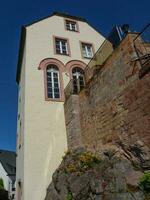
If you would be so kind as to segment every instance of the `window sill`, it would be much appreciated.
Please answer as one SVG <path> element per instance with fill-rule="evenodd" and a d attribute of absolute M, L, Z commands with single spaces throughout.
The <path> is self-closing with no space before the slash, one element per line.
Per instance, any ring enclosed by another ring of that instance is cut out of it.
<path fill-rule="evenodd" d="M 82 57 L 83 59 L 87 59 L 91 60 L 93 57 Z"/>
<path fill-rule="evenodd" d="M 79 30 L 75 30 L 65 29 L 68 31 L 79 33 Z"/>
<path fill-rule="evenodd" d="M 54 53 L 57 55 L 66 56 L 70 56 L 70 54 L 66 54 L 56 53 L 58 52 Z"/>
<path fill-rule="evenodd" d="M 45 101 L 58 102 L 64 102 L 64 100 L 62 99 L 58 99 L 46 98 Z"/>

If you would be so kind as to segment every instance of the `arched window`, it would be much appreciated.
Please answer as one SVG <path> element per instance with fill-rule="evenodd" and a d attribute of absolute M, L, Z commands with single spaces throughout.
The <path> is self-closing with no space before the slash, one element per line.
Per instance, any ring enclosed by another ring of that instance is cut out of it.
<path fill-rule="evenodd" d="M 59 74 L 59 70 L 57 66 L 55 65 L 48 65 L 46 69 L 47 83 L 47 98 L 58 99 L 60 98 L 60 87 Z"/>
<path fill-rule="evenodd" d="M 83 69 L 82 69 L 78 67 L 74 67 L 72 70 L 73 84 L 73 93 L 77 94 L 82 88 L 84 88 L 85 83 L 84 78 L 84 73 Z"/>

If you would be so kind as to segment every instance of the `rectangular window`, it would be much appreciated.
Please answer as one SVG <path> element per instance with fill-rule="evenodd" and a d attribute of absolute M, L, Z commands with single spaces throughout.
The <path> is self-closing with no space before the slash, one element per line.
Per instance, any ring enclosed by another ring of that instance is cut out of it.
<path fill-rule="evenodd" d="M 78 31 L 77 22 L 68 20 L 65 21 L 66 25 L 66 29 L 72 31 Z"/>
<path fill-rule="evenodd" d="M 56 52 L 57 54 L 68 55 L 69 55 L 68 44 L 67 40 L 58 38 L 55 38 L 55 42 Z"/>
<path fill-rule="evenodd" d="M 84 58 L 92 58 L 94 53 L 93 52 L 93 48 L 92 44 L 85 43 L 81 43 L 82 55 Z"/>

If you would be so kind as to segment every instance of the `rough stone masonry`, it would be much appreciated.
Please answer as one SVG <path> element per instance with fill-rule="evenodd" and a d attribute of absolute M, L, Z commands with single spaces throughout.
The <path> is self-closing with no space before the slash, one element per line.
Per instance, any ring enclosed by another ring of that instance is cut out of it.
<path fill-rule="evenodd" d="M 139 145 L 146 149 L 146 152 L 149 153 L 150 135 L 150 74 L 146 73 L 142 78 L 138 78 L 142 70 L 139 62 L 136 58 L 136 53 L 133 44 L 133 40 L 137 35 L 133 33 L 129 33 L 120 44 L 107 59 L 100 70 L 96 69 L 92 79 L 88 80 L 86 76 L 86 88 L 79 93 L 79 98 L 72 94 L 65 104 L 65 109 L 67 133 L 69 139 L 68 142 L 72 148 L 82 145 L 91 151 L 100 150 L 109 146 L 116 146 L 119 148 L 135 150 Z M 141 160 L 144 155 L 137 150 L 136 153 Z M 74 131 L 77 130 L 78 134 Z M 74 106 L 75 104 L 80 106 Z"/>

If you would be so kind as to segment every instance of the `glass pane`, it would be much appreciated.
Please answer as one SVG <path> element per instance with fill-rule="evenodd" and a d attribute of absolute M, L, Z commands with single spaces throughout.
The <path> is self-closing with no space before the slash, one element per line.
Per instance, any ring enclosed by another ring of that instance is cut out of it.
<path fill-rule="evenodd" d="M 73 93 L 76 94 L 78 93 L 78 89 L 77 85 L 74 85 L 73 89 Z"/>
<path fill-rule="evenodd" d="M 83 74 L 80 74 L 80 80 L 84 80 L 84 78 Z"/>
<path fill-rule="evenodd" d="M 54 77 L 58 77 L 58 73 L 54 72 L 53 75 Z"/>
<path fill-rule="evenodd" d="M 79 82 L 80 85 L 84 86 L 84 82 L 85 81 L 81 80 Z"/>
<path fill-rule="evenodd" d="M 87 55 L 86 49 L 84 48 L 82 48 L 82 53 L 85 58 Z"/>
<path fill-rule="evenodd" d="M 68 23 L 66 26 L 67 30 L 70 30 L 70 25 Z"/>
<path fill-rule="evenodd" d="M 59 93 L 55 93 L 54 96 L 56 98 L 60 98 L 60 94 Z"/>
<path fill-rule="evenodd" d="M 54 83 L 58 83 L 58 78 L 56 77 L 54 77 Z"/>
<path fill-rule="evenodd" d="M 66 21 L 66 26 L 68 30 L 72 30 L 70 28 L 71 23 L 70 25 L 70 21 Z"/>
<path fill-rule="evenodd" d="M 50 76 L 51 76 L 51 68 L 48 68 L 47 71 L 47 75 Z"/>
<path fill-rule="evenodd" d="M 82 45 L 82 49 L 85 49 L 85 46 L 87 45 L 83 44 Z"/>
<path fill-rule="evenodd" d="M 62 52 L 63 54 L 67 54 L 67 49 L 66 45 L 64 46 L 62 46 Z"/>
<path fill-rule="evenodd" d="M 52 83 L 50 82 L 48 82 L 47 85 L 48 88 L 52 88 Z"/>
<path fill-rule="evenodd" d="M 47 82 L 51 82 L 52 81 L 51 77 L 47 77 Z"/>
<path fill-rule="evenodd" d="M 49 75 L 47 75 L 47 79 L 50 80 L 51 80 L 51 76 Z"/>
<path fill-rule="evenodd" d="M 56 88 L 60 88 L 59 87 L 58 83 L 54 83 L 54 87 Z"/>
<path fill-rule="evenodd" d="M 88 48 L 87 51 L 89 57 L 92 57 L 92 52 L 91 48 Z"/>
<path fill-rule="evenodd" d="M 62 49 L 66 49 L 66 44 L 64 45 L 62 45 Z"/>
<path fill-rule="evenodd" d="M 57 39 L 55 40 L 57 45 L 58 44 L 60 43 L 60 40 Z"/>
<path fill-rule="evenodd" d="M 67 52 L 66 50 L 61 51 L 64 53 L 62 54 L 65 54 L 66 56 Z"/>
<path fill-rule="evenodd" d="M 77 85 L 77 77 L 75 76 L 73 76 L 73 84 L 76 85 Z"/>
<path fill-rule="evenodd" d="M 48 87 L 47 89 L 48 93 L 52 93 L 52 87 Z"/>
<path fill-rule="evenodd" d="M 74 30 L 75 32 L 76 28 L 76 24 L 74 23 L 72 23 L 72 30 Z"/>
<path fill-rule="evenodd" d="M 56 43 L 56 48 L 60 48 L 60 43 Z"/>
<path fill-rule="evenodd" d="M 59 93 L 59 88 L 54 88 L 54 93 Z"/>
<path fill-rule="evenodd" d="M 60 54 L 61 53 L 60 49 L 56 49 L 56 53 Z"/>
<path fill-rule="evenodd" d="M 48 92 L 48 98 L 53 98 L 53 97 L 52 93 Z"/>
<path fill-rule="evenodd" d="M 64 46 L 66 45 L 66 41 L 61 41 L 63 47 Z"/>

